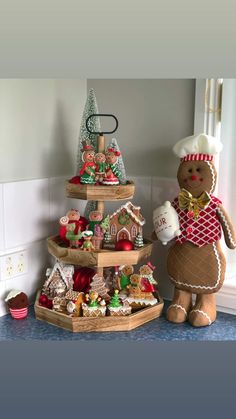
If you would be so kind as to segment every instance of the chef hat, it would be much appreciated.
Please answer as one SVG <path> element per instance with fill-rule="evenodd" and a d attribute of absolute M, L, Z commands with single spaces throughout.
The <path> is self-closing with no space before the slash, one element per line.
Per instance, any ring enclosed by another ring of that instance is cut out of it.
<path fill-rule="evenodd" d="M 184 138 L 177 142 L 173 148 L 174 153 L 183 161 L 195 160 L 212 161 L 214 156 L 222 150 L 223 146 L 221 142 L 218 138 L 204 134 L 195 135 Z"/>

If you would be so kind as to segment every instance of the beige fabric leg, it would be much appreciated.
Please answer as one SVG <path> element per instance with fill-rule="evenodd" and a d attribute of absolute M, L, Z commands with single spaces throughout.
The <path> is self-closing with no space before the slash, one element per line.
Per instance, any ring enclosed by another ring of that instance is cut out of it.
<path fill-rule="evenodd" d="M 195 305 L 189 314 L 189 321 L 192 325 L 193 326 L 197 327 L 208 326 L 216 320 L 216 307 L 215 294 L 201 294 L 197 296 L 196 303 Z"/>
<path fill-rule="evenodd" d="M 189 311 L 191 310 L 192 306 L 192 295 L 190 292 L 177 289 L 175 289 L 174 294 L 174 296 L 172 302 L 167 311 L 167 320 L 174 323 L 181 323 L 187 320 Z"/>

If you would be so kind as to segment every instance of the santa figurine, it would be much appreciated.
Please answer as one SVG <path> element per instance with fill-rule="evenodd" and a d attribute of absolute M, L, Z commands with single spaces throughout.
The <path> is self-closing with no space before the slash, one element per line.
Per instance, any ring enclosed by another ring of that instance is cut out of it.
<path fill-rule="evenodd" d="M 120 183 L 121 172 L 117 169 L 118 159 L 121 154 L 120 152 L 111 147 L 108 147 L 105 154 L 106 158 L 105 173 L 102 184 L 107 185 L 119 185 Z"/>
<path fill-rule="evenodd" d="M 83 141 L 82 157 L 83 165 L 80 171 L 80 183 L 85 184 L 94 184 L 95 182 L 95 171 L 96 165 L 94 161 L 95 152 L 93 146 L 89 144 L 88 143 L 87 141 Z"/>

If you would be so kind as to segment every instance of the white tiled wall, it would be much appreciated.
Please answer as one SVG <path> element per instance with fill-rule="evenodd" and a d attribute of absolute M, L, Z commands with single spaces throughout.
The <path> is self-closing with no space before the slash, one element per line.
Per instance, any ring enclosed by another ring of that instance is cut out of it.
<path fill-rule="evenodd" d="M 14 251 L 26 249 L 28 256 L 28 273 L 6 280 L 0 277 L 0 316 L 6 313 L 4 298 L 7 292 L 13 288 L 20 289 L 28 294 L 32 302 L 37 288 L 41 285 L 44 279 L 44 272 L 50 261 L 45 240 L 47 236 L 58 233 L 58 220 L 69 208 L 77 208 L 83 214 L 86 201 L 65 198 L 65 177 L 57 177 L 55 178 L 33 180 L 0 184 L 0 258 Z M 168 199 L 173 199 L 177 191 L 177 185 L 175 180 L 169 179 L 145 177 L 132 178 L 136 185 L 136 191 L 132 202 L 141 206 L 143 215 L 146 219 L 146 224 L 144 230 L 146 237 L 150 236 L 152 229 L 152 212 L 154 208 Z M 168 298 L 171 294 L 171 286 L 166 273 L 165 263 L 167 250 L 159 243 L 154 246 L 152 257 L 153 262 L 157 267 L 157 273 L 161 293 Z M 126 201 L 120 201 L 119 203 L 115 202 L 106 203 L 106 213 L 112 212 Z"/>

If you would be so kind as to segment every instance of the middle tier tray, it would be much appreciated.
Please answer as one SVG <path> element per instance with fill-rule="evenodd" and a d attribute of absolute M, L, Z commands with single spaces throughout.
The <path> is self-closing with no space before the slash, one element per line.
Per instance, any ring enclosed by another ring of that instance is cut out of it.
<path fill-rule="evenodd" d="M 49 253 L 64 263 L 82 266 L 106 267 L 113 266 L 117 266 L 127 264 L 135 265 L 144 259 L 151 257 L 152 247 L 152 242 L 145 239 L 143 248 L 127 251 L 119 251 L 103 249 L 96 251 L 87 252 L 82 250 L 65 247 L 63 245 L 61 242 L 60 236 L 54 236 L 47 239 L 48 249 Z"/>
<path fill-rule="evenodd" d="M 94 185 L 78 184 L 74 184 L 67 181 L 66 184 L 66 193 L 67 197 L 85 200 L 104 201 L 115 201 L 128 199 L 132 199 L 135 191 L 135 186 L 133 182 L 128 180 L 126 184 L 121 184 L 116 186 Z"/>

